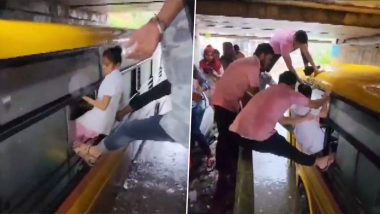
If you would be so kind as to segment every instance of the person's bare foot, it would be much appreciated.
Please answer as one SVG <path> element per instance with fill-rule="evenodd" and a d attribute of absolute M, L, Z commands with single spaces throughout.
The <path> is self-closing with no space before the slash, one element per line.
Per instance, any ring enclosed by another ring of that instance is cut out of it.
<path fill-rule="evenodd" d="M 323 156 L 325 157 L 318 158 L 316 159 L 315 164 L 317 167 L 323 170 L 325 170 L 329 165 L 329 156 Z"/>
<path fill-rule="evenodd" d="M 77 155 L 83 159 L 84 161 L 88 163 L 88 165 L 93 166 L 99 157 L 101 156 L 102 152 L 97 146 L 93 146 L 86 144 L 81 144 L 74 147 L 73 148 L 73 149 Z"/>
<path fill-rule="evenodd" d="M 328 155 L 329 159 L 329 164 L 327 165 L 330 165 L 334 163 L 335 161 L 335 153 L 331 153 Z"/>
<path fill-rule="evenodd" d="M 91 155 L 97 158 L 99 158 L 101 156 L 102 152 L 99 148 L 98 146 L 91 146 L 89 152 Z"/>

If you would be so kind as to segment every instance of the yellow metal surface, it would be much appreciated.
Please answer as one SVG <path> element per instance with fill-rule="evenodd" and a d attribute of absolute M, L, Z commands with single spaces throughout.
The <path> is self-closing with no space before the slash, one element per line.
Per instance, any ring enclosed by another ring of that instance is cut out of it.
<path fill-rule="evenodd" d="M 0 59 L 6 59 L 24 56 L 61 51 L 87 47 L 101 45 L 110 42 L 118 36 L 122 31 L 117 29 L 94 27 L 89 27 L 69 25 L 60 24 L 42 23 L 18 21 L 10 21 L 0 20 Z"/>
<path fill-rule="evenodd" d="M 309 202 L 310 213 L 332 213 L 337 214 L 342 213 L 337 204 L 334 198 L 323 179 L 321 174 L 316 167 L 311 167 L 303 166 L 296 164 L 297 175 L 299 176 L 304 184 L 305 189 Z"/>
<path fill-rule="evenodd" d="M 314 165 L 313 167 L 303 166 L 299 164 L 295 164 L 296 166 L 296 180 L 297 184 L 302 180 L 308 200 L 310 214 L 328 213 L 332 213 L 337 214 L 342 213 L 337 204 L 333 196 L 325 182 L 321 174 L 318 169 Z M 295 138 L 293 134 L 290 134 L 291 144 L 299 148 Z"/>
<path fill-rule="evenodd" d="M 330 90 L 339 95 L 353 102 L 370 110 L 375 112 L 380 113 L 380 67 L 365 65 L 361 65 L 345 64 L 343 65 L 339 65 L 335 67 L 331 70 L 324 72 L 320 74 L 316 77 L 311 79 L 312 82 L 323 89 Z M 301 78 L 306 80 L 301 68 L 297 70 L 297 71 Z"/>
<path fill-rule="evenodd" d="M 296 69 L 301 79 L 302 79 L 312 83 L 325 90 L 330 90 L 336 94 L 341 96 L 355 103 L 380 114 L 380 67 L 365 65 L 342 64 L 344 65 L 338 65 L 327 71 L 320 74 L 316 77 L 306 78 L 303 72 L 303 69 Z M 319 171 L 316 167 L 307 167 L 296 164 L 296 174 L 301 179 L 304 184 L 306 193 L 309 198 L 310 213 L 341 213 L 341 212 L 333 196 Z M 291 140 L 293 146 L 297 142 L 291 134 Z"/>
<path fill-rule="evenodd" d="M 103 190 L 118 168 L 119 165 L 125 151 L 126 150 L 122 149 L 112 153 L 113 154 L 108 154 L 101 158 L 98 162 L 85 177 L 81 182 L 77 188 L 75 189 L 61 206 L 56 213 L 59 214 L 64 213 L 71 214 L 86 213 L 90 213 L 91 208 L 93 207 L 100 195 Z"/>

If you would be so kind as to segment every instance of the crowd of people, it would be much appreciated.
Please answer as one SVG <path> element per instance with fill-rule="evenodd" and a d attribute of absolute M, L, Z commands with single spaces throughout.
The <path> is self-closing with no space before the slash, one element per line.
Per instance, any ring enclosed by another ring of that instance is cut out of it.
<path fill-rule="evenodd" d="M 212 209 L 213 214 L 233 209 L 239 148 L 274 154 L 288 158 L 299 164 L 317 167 L 324 171 L 334 160 L 333 154 L 322 156 L 318 154 L 323 148 L 323 133 L 320 128 L 319 119 L 326 116 L 329 98 L 329 91 L 321 99 L 311 100 L 311 87 L 302 83 L 293 66 L 290 53 L 298 49 L 301 53 L 305 67 L 305 75 L 318 75 L 320 72 L 314 62 L 308 49 L 308 37 L 305 31 L 285 32 L 276 33 L 268 43 L 259 44 L 252 56 L 245 56 L 240 50 L 239 46 L 228 42 L 223 43 L 223 53 L 221 57 L 218 50 L 209 45 L 204 49 L 203 57 L 198 66 L 193 68 L 193 85 L 192 90 L 189 76 L 191 72 L 191 53 L 184 51 L 192 48 L 191 29 L 191 19 L 187 19 L 183 8 L 188 6 L 188 1 L 166 1 L 157 17 L 135 32 L 124 47 L 128 57 L 141 60 L 151 56 L 162 38 L 165 68 L 168 79 L 125 106 L 121 106 L 122 92 L 122 84 L 119 68 L 122 58 L 122 48 L 114 47 L 106 50 L 103 54 L 102 61 L 104 78 L 100 86 L 97 98 L 82 97 L 93 108 L 75 121 L 75 136 L 74 151 L 89 164 L 93 166 L 103 153 L 119 149 L 136 140 L 150 140 L 178 142 L 187 147 L 188 140 L 189 121 L 183 117 L 187 115 L 191 89 L 192 91 L 191 146 L 195 147 L 195 141 L 200 146 L 206 157 L 207 168 L 215 168 L 219 171 Z M 140 108 L 151 101 L 166 95 L 171 95 L 172 110 L 164 115 L 155 115 L 148 118 L 129 121 L 123 119 L 125 115 Z M 208 140 L 200 128 L 205 107 L 209 103 L 213 107 L 214 119 L 218 132 L 215 155 L 209 147 Z M 274 129 L 277 123 L 293 126 L 296 139 L 300 146 L 300 151 L 292 145 Z M 277 60 L 282 57 L 286 63 L 287 71 L 282 72 L 277 83 L 273 80 L 270 73 Z M 178 46 L 166 46 L 165 42 L 173 42 L 176 34 L 185 36 Z M 105 138 L 97 145 L 86 143 L 96 138 Z M 115 120 L 123 121 L 115 131 L 111 132 Z M 283 116 L 290 108 L 291 116 Z M 295 91 L 297 82 L 301 83 Z M 170 26 L 172 30 L 164 30 Z M 147 34 L 152 38 L 144 38 Z"/>
<path fill-rule="evenodd" d="M 311 100 L 312 88 L 300 79 L 292 63 L 290 53 L 296 50 L 300 50 L 305 68 L 305 76 L 317 75 L 321 72 L 314 62 L 308 48 L 308 37 L 306 32 L 302 30 L 297 31 L 279 32 L 273 35 L 269 43 L 263 43 L 258 45 L 252 56 L 245 56 L 240 50 L 239 46 L 228 42 L 223 43 L 223 55 L 219 58 L 216 50 L 210 44 L 205 48 L 203 58 L 199 63 L 199 74 L 194 76 L 193 107 L 193 115 L 196 111 L 197 118 L 193 118 L 191 137 L 199 144 L 207 157 L 207 166 L 211 167 L 213 157 L 205 136 L 201 136 L 199 129 L 199 117 L 203 112 L 197 104 L 209 97 L 214 113 L 214 119 L 218 132 L 215 155 L 215 167 L 218 171 L 218 176 L 212 209 L 212 213 L 222 213 L 226 210 L 232 210 L 235 194 L 236 177 L 239 147 L 260 152 L 270 153 L 290 159 L 301 165 L 314 166 L 324 170 L 335 161 L 332 153 L 324 156 L 319 154 L 323 148 L 324 134 L 320 126 L 319 119 L 326 116 L 330 92 L 326 91 L 323 97 L 317 100 Z M 284 137 L 277 133 L 275 127 L 277 123 L 294 127 L 294 134 L 300 146 L 300 150 L 291 145 Z M 277 84 L 271 76 L 270 71 L 281 56 L 284 60 L 288 70 L 281 73 Z M 199 82 L 205 83 L 209 87 L 199 87 Z M 289 109 L 291 112 L 290 116 L 283 116 Z M 299 81 L 298 91 L 294 89 Z"/>

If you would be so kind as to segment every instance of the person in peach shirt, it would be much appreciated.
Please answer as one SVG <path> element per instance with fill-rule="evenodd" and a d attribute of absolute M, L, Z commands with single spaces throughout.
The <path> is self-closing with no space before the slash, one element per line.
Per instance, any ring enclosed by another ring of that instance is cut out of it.
<path fill-rule="evenodd" d="M 232 139 L 233 134 L 227 129 L 234 120 L 241 108 L 240 100 L 249 99 L 249 95 L 245 94 L 248 92 L 252 94 L 256 93 L 259 89 L 260 82 L 259 78 L 260 68 L 265 66 L 271 61 L 273 54 L 273 49 L 268 43 L 264 43 L 257 46 L 253 56 L 239 59 L 231 63 L 225 71 L 223 75 L 216 83 L 215 90 L 212 101 L 215 112 L 215 121 L 217 125 L 218 133 L 218 142 L 216 146 L 216 168 L 219 172 L 216 190 L 214 196 L 213 213 L 218 213 L 226 209 L 228 198 L 234 195 L 236 179 L 236 172 L 239 147 Z"/>
<path fill-rule="evenodd" d="M 295 86 L 297 81 L 297 77 L 292 71 L 286 71 L 280 75 L 278 85 L 272 86 L 265 90 L 260 92 L 253 97 L 238 115 L 229 128 L 229 130 L 235 133 L 235 143 L 245 148 L 260 152 L 269 153 L 288 158 L 300 164 L 308 166 L 316 165 L 321 169 L 326 169 L 331 163 L 333 159 L 329 156 L 325 156 L 317 159 L 314 155 L 310 155 L 303 153 L 296 148 L 289 144 L 285 138 L 277 133 L 275 127 L 278 122 L 284 125 L 294 125 L 309 120 L 317 120 L 316 116 L 309 114 L 298 117 L 285 117 L 284 114 L 292 105 L 306 106 L 312 108 L 318 108 L 328 102 L 329 96 L 327 92 L 322 99 L 316 100 L 311 100 L 302 94 L 295 91 Z"/>
<path fill-rule="evenodd" d="M 273 49 L 275 54 L 269 66 L 264 71 L 270 71 L 279 58 L 283 57 L 284 60 L 288 69 L 296 74 L 296 70 L 293 66 L 292 60 L 290 56 L 290 53 L 298 49 L 300 50 L 303 61 L 305 67 L 314 70 L 317 75 L 318 70 L 317 66 L 316 66 L 310 53 L 308 47 L 308 36 L 306 32 L 302 30 L 296 31 L 284 31 L 275 33 L 272 37 L 270 41 L 270 45 L 271 45 Z M 310 66 L 308 66 L 310 62 Z"/>

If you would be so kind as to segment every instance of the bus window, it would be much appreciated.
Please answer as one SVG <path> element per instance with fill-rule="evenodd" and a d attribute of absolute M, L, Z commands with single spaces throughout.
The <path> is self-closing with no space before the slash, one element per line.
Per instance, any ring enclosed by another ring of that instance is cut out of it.
<path fill-rule="evenodd" d="M 92 107 L 92 106 L 87 103 L 87 102 L 83 100 L 81 96 L 77 96 L 79 97 L 75 97 L 73 102 L 70 105 L 70 120 L 74 120 L 83 115 L 83 114 L 93 108 Z M 95 91 L 85 95 L 88 96 L 92 98 L 92 99 L 96 99 L 95 92 Z"/>
<path fill-rule="evenodd" d="M 355 166 L 356 162 L 357 152 L 354 147 L 350 144 L 342 137 L 340 137 L 338 142 L 338 146 L 336 154 L 336 163 L 341 173 L 341 176 L 343 180 L 348 186 L 352 186 L 355 170 Z"/>
<path fill-rule="evenodd" d="M 337 201 L 344 213 L 379 213 L 380 203 L 380 169 L 378 161 L 380 154 L 380 146 L 378 128 L 380 124 L 378 118 L 360 107 L 352 105 L 342 100 L 334 98 L 330 104 L 329 123 L 338 135 L 338 145 L 336 155 L 336 162 L 325 175 L 329 186 Z"/>
<path fill-rule="evenodd" d="M 358 159 L 357 172 L 355 178 L 356 183 L 355 184 L 355 192 L 357 193 L 358 197 L 365 207 L 369 213 L 375 213 L 374 210 L 380 206 L 379 200 L 378 198 L 380 190 L 380 170 L 362 154 L 360 154 Z M 380 212 L 375 212 L 378 213 Z"/>
<path fill-rule="evenodd" d="M 347 133 L 349 133 L 354 138 L 358 141 L 363 144 L 378 156 L 380 156 L 380 133 L 378 130 L 379 125 L 380 127 L 380 122 L 379 118 L 374 117 L 371 115 L 352 106 L 347 104 L 340 100 L 334 100 L 331 105 L 330 116 L 333 121 Z"/>

